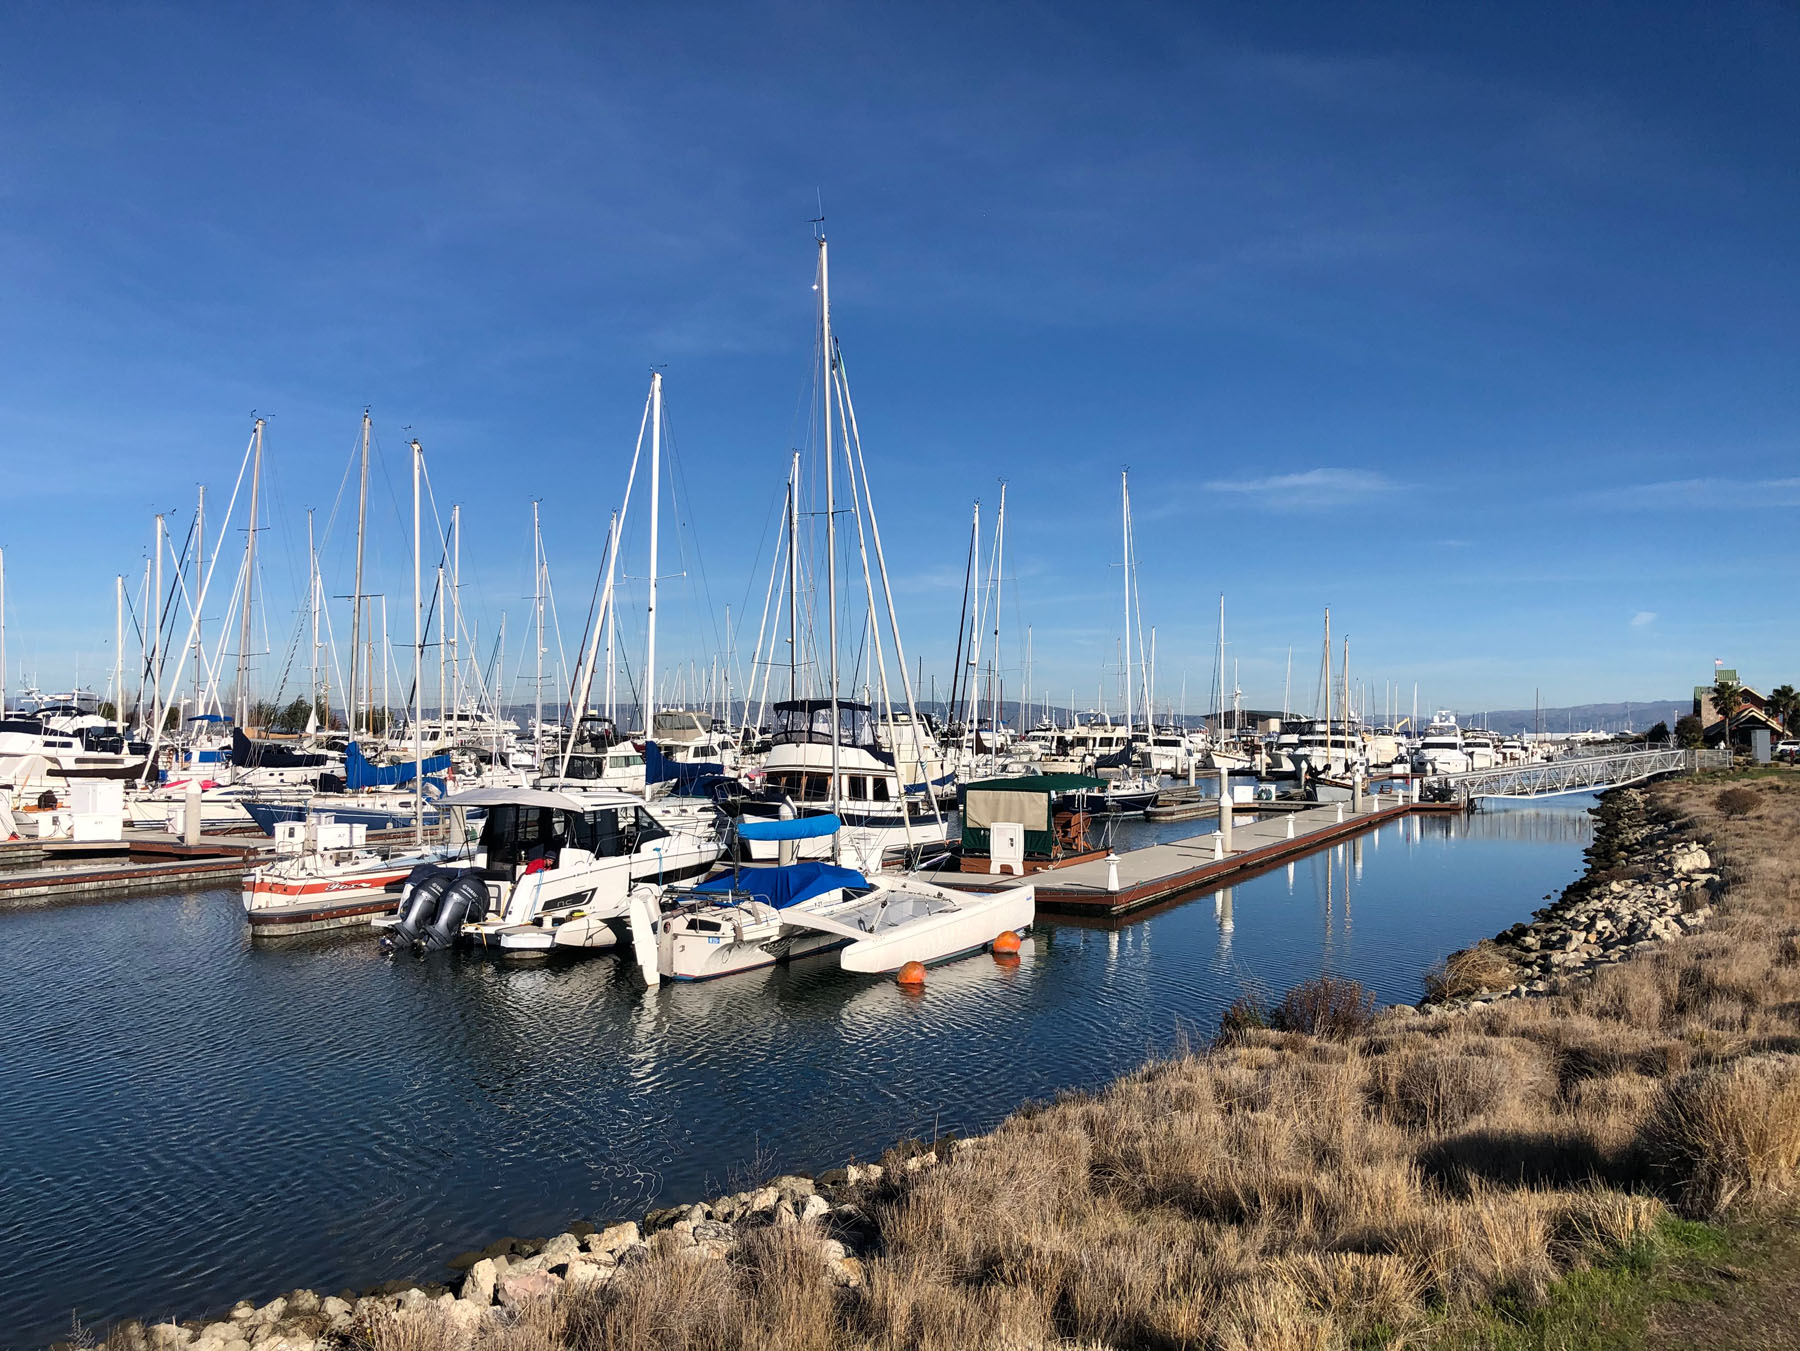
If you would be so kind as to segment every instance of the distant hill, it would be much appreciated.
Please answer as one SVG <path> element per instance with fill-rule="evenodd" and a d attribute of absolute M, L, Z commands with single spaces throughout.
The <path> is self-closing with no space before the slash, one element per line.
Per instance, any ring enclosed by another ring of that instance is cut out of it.
<path fill-rule="evenodd" d="M 1540 726 L 1546 733 L 1564 733 L 1591 729 L 1605 731 L 1646 731 L 1660 721 L 1672 727 L 1677 718 L 1693 712 L 1690 698 L 1683 700 L 1665 700 L 1642 703 L 1603 703 L 1541 709 L 1503 710 L 1458 710 L 1458 721 L 1465 725 L 1483 726 L 1505 733 L 1531 732 Z"/>

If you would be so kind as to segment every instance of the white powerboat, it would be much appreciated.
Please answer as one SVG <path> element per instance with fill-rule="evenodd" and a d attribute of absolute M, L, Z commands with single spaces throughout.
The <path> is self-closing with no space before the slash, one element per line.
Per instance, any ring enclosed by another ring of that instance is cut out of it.
<path fill-rule="evenodd" d="M 478 839 L 414 870 L 404 884 L 396 911 L 372 921 L 383 933 L 383 950 L 434 950 L 458 942 L 511 955 L 542 956 L 555 949 L 594 949 L 615 946 L 627 915 L 634 884 L 660 884 L 706 872 L 719 853 L 717 838 L 666 829 L 636 797 L 596 789 L 577 794 L 525 788 L 486 788 L 448 796 L 439 805 L 457 815 L 479 807 L 485 814 Z"/>
<path fill-rule="evenodd" d="M 1464 749 L 1462 732 L 1457 724 L 1454 714 L 1448 711 L 1439 711 L 1421 735 L 1419 749 L 1413 762 L 1419 773 L 1427 775 L 1441 775 L 1465 772 L 1471 768 L 1470 757 Z"/>

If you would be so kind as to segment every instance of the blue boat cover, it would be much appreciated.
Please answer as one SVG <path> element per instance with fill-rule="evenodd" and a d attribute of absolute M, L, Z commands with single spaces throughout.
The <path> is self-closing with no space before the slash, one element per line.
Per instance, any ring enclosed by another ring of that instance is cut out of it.
<path fill-rule="evenodd" d="M 671 781 L 677 783 L 677 792 L 690 793 L 695 791 L 701 780 L 724 775 L 725 766 L 720 762 L 678 762 L 664 755 L 655 741 L 647 739 L 644 746 L 644 756 L 647 785 Z"/>
<path fill-rule="evenodd" d="M 742 820 L 737 825 L 737 833 L 742 839 L 756 841 L 789 841 L 823 837 L 833 835 L 840 829 L 841 823 L 837 815 L 828 813 L 786 820 Z"/>
<path fill-rule="evenodd" d="M 355 742 L 350 742 L 345 749 L 346 786 L 351 790 L 382 786 L 392 786 L 408 782 L 413 778 L 415 764 L 410 760 L 398 765 L 377 767 L 366 759 Z M 448 754 L 423 760 L 423 770 L 426 775 L 440 775 L 450 767 L 451 758 Z"/>
<path fill-rule="evenodd" d="M 704 893 L 740 893 L 779 910 L 836 888 L 868 886 L 866 878 L 855 870 L 824 863 L 808 861 L 783 867 L 743 869 L 700 884 L 695 890 Z"/>

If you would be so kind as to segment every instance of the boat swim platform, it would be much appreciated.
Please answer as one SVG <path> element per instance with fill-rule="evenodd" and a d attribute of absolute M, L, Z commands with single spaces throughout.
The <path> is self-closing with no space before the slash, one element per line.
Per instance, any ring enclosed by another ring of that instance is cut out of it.
<path fill-rule="evenodd" d="M 1109 917 L 1122 915 L 1186 894 L 1215 888 L 1404 817 L 1415 810 L 1415 804 L 1372 798 L 1359 813 L 1348 804 L 1334 804 L 1232 824 L 1232 849 L 1215 858 L 1217 832 L 1116 854 L 1118 889 L 1108 889 L 1108 862 L 1104 859 L 1033 873 L 1024 878 L 986 874 L 946 874 L 937 879 L 944 885 L 986 892 L 1028 883 L 1035 887 L 1039 912 Z M 1246 816 L 1261 804 L 1244 804 Z"/>

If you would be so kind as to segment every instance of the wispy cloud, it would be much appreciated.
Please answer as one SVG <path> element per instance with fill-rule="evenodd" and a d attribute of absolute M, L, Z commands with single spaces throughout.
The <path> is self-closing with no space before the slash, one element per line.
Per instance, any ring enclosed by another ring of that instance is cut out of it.
<path fill-rule="evenodd" d="M 1319 467 L 1307 471 L 1240 480 L 1215 480 L 1204 485 L 1209 491 L 1242 495 L 1268 510 L 1321 510 L 1389 495 L 1402 490 L 1407 486 L 1375 471 L 1335 467 Z"/>
<path fill-rule="evenodd" d="M 1763 507 L 1788 507 L 1800 505 L 1800 478 L 1736 479 L 1717 477 L 1698 477 L 1685 479 L 1653 481 L 1595 493 L 1592 499 L 1602 505 L 1625 509 L 1733 509 Z"/>
<path fill-rule="evenodd" d="M 1653 624 L 1658 617 L 1657 612 L 1641 610 L 1635 613 L 1629 622 L 1633 628 L 1642 628 Z"/>

